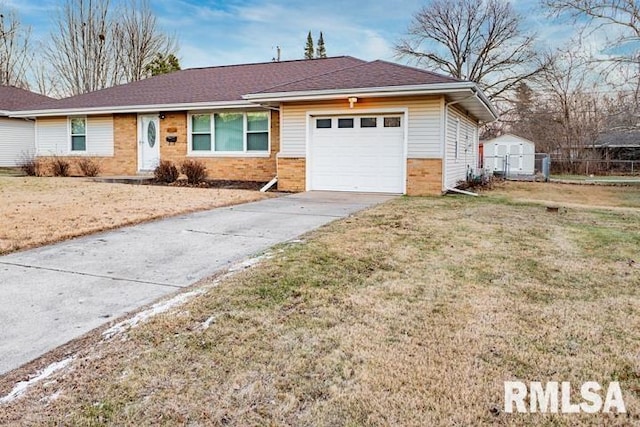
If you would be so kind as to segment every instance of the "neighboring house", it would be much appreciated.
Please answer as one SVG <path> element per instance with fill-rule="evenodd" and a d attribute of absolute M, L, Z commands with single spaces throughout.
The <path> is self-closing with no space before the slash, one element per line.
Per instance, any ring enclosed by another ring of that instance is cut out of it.
<path fill-rule="evenodd" d="M 488 171 L 511 175 L 533 175 L 535 166 L 535 143 L 527 139 L 511 134 L 506 134 L 483 142 L 483 167 Z"/>
<path fill-rule="evenodd" d="M 422 70 L 383 61 L 366 62 L 352 57 L 336 57 L 324 59 L 289 61 L 189 69 L 95 92 L 47 103 L 21 112 L 15 116 L 36 119 L 37 134 L 36 147 L 38 156 L 92 157 L 100 160 L 105 175 L 131 175 L 153 170 L 160 160 L 181 161 L 192 157 L 205 163 L 210 178 L 240 180 L 268 181 L 278 176 L 278 189 L 288 191 L 325 190 L 404 193 L 412 195 L 439 194 L 463 180 L 477 165 L 479 124 L 496 120 L 497 114 L 489 101 L 474 83 L 458 80 Z"/>
<path fill-rule="evenodd" d="M 586 147 L 589 149 L 594 149 L 599 152 L 600 156 L 604 159 L 609 160 L 640 160 L 640 128 L 636 127 L 621 127 L 608 130 L 599 135 L 592 147 Z"/>
<path fill-rule="evenodd" d="M 33 155 L 35 148 L 35 123 L 33 119 L 19 118 L 13 118 L 9 117 L 13 112 L 26 109 L 36 104 L 39 104 L 52 99 L 45 96 L 11 86 L 0 86 L 0 167 L 13 167 L 18 165 L 22 157 Z"/>

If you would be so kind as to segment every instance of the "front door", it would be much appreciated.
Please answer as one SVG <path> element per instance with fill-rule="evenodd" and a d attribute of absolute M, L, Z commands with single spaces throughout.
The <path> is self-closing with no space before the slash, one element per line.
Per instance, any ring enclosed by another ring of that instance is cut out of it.
<path fill-rule="evenodd" d="M 141 115 L 139 118 L 139 158 L 138 167 L 140 171 L 153 171 L 159 163 L 160 154 L 159 127 L 159 122 L 158 115 Z"/>

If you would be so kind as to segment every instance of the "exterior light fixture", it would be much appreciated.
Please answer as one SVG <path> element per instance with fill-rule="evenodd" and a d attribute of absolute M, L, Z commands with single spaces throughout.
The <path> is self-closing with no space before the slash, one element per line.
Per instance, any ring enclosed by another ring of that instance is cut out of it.
<path fill-rule="evenodd" d="M 349 97 L 348 99 L 350 106 L 350 108 L 354 108 L 354 104 L 358 102 L 358 98 L 356 97 Z"/>

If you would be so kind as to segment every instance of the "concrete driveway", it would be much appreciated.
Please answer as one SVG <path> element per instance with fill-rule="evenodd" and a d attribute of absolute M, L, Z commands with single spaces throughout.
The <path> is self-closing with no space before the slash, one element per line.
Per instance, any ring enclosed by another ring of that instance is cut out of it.
<path fill-rule="evenodd" d="M 293 239 L 322 225 L 393 198 L 388 195 L 318 192 L 309 192 L 191 214 L 93 235 L 0 257 L 0 375 L 14 369 L 75 338 L 109 321 L 214 274 L 234 263 L 258 253 L 278 243 Z"/>

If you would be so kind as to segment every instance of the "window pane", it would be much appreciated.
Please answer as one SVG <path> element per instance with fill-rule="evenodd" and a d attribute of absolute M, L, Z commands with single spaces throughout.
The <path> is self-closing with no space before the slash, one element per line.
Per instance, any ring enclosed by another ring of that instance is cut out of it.
<path fill-rule="evenodd" d="M 197 133 L 211 133 L 211 127 L 210 123 L 211 119 L 211 116 L 207 114 L 208 115 L 192 115 L 192 132 Z"/>
<path fill-rule="evenodd" d="M 340 118 L 342 119 L 338 119 L 338 128 L 353 128 L 354 126 L 354 119 L 352 118 Z"/>
<path fill-rule="evenodd" d="M 268 112 L 257 112 L 255 113 L 247 113 L 247 121 L 248 131 L 268 131 Z"/>
<path fill-rule="evenodd" d="M 243 151 L 243 115 L 234 113 L 221 113 L 215 115 L 215 151 Z"/>
<path fill-rule="evenodd" d="M 201 150 L 210 151 L 211 149 L 211 134 L 193 134 L 192 137 L 192 149 L 195 151 Z"/>
<path fill-rule="evenodd" d="M 371 118 L 364 117 L 360 119 L 360 124 L 361 128 L 375 128 L 377 125 L 377 120 L 375 117 Z"/>
<path fill-rule="evenodd" d="M 247 134 L 247 151 L 268 151 L 268 133 L 264 132 L 265 133 L 253 133 Z"/>
<path fill-rule="evenodd" d="M 86 137 L 84 136 L 72 136 L 72 148 L 71 146 L 72 151 L 86 151 Z"/>
<path fill-rule="evenodd" d="M 86 131 L 85 130 L 85 119 L 83 118 L 72 118 L 71 121 L 71 134 L 74 135 L 85 135 Z"/>
<path fill-rule="evenodd" d="M 384 127 L 400 127 L 401 123 L 401 121 L 400 117 L 385 117 L 384 120 Z"/>
<path fill-rule="evenodd" d="M 316 128 L 331 128 L 332 124 L 332 120 L 329 118 L 325 119 L 317 119 L 316 122 Z"/>

